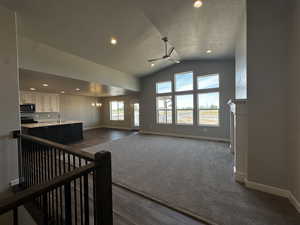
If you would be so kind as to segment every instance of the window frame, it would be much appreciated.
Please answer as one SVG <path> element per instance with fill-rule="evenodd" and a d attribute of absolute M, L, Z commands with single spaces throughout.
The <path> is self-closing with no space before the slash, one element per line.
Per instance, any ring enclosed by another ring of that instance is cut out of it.
<path fill-rule="evenodd" d="M 157 95 L 155 99 L 156 103 L 156 124 L 161 125 L 172 125 L 173 123 L 173 96 L 171 95 L 159 95 L 158 97 Z M 159 109 L 158 104 L 158 98 L 163 98 L 165 97 L 169 97 L 171 100 L 171 104 L 172 108 L 170 109 L 166 108 L 162 109 Z M 161 110 L 165 111 L 166 115 L 166 119 L 164 123 L 159 122 L 159 111 Z M 168 121 L 167 112 L 170 111 L 171 113 L 171 123 L 166 122 Z"/>
<path fill-rule="evenodd" d="M 175 118 L 175 125 L 182 126 L 194 126 L 195 124 L 195 118 L 194 114 L 195 106 L 194 108 L 195 104 L 195 98 L 194 93 L 190 91 L 190 93 L 175 94 L 174 97 L 175 104 L 174 108 Z M 185 110 L 187 111 L 192 110 L 192 115 L 193 117 L 192 122 L 191 124 L 183 123 L 178 123 L 177 114 L 177 96 L 183 96 L 186 95 L 191 95 L 193 98 L 193 108 L 191 109 L 179 109 L 181 110 Z"/>
<path fill-rule="evenodd" d="M 120 101 L 118 100 L 112 100 L 114 101 L 110 101 L 109 104 L 110 106 L 109 107 L 110 121 L 125 121 L 125 102 L 121 100 Z M 115 102 L 117 103 L 117 109 L 118 119 L 114 120 L 116 119 L 112 119 L 113 115 L 112 117 L 112 103 Z M 119 104 L 122 103 L 123 105 L 123 119 L 120 119 L 120 115 L 119 111 L 120 109 Z"/>
<path fill-rule="evenodd" d="M 169 94 L 173 92 L 173 85 L 172 80 L 169 80 L 165 81 L 159 81 L 155 83 L 155 91 L 156 95 L 158 95 Z M 171 88 L 170 92 L 168 92 L 158 93 L 158 84 L 162 84 L 160 83 L 170 83 L 171 84 Z"/>
<path fill-rule="evenodd" d="M 194 73 L 193 71 L 186 71 L 184 72 L 175 73 L 173 76 L 174 87 L 174 91 L 172 92 L 177 93 L 182 93 L 189 92 L 193 92 L 195 91 L 194 76 L 195 78 Z M 192 75 L 192 88 L 191 90 L 187 90 L 177 91 L 176 88 L 177 87 L 176 82 L 176 76 L 182 74 L 188 74 L 191 73 Z"/>
<path fill-rule="evenodd" d="M 221 84 L 220 73 L 210 73 L 212 74 L 198 75 L 196 77 L 196 82 L 197 88 L 195 92 L 195 93 L 197 97 L 197 103 L 196 101 L 197 106 L 196 110 L 197 118 L 197 126 L 201 127 L 216 128 L 221 127 L 222 122 L 221 117 L 222 112 L 221 101 Z M 219 99 L 218 118 L 218 125 L 200 124 L 200 117 L 199 113 L 201 109 L 199 107 L 199 94 L 204 94 L 213 93 L 217 93 L 215 92 L 219 93 Z M 216 88 L 198 89 L 198 77 L 204 77 L 211 76 L 214 75 L 218 75 L 219 85 L 219 86 L 220 87 Z"/>

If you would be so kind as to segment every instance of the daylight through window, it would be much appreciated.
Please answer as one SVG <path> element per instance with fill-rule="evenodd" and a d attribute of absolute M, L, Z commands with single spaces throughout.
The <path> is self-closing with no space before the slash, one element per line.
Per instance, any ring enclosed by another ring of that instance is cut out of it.
<path fill-rule="evenodd" d="M 120 121 L 124 120 L 124 102 L 122 101 L 111 101 L 110 104 L 110 120 L 116 121 Z"/>

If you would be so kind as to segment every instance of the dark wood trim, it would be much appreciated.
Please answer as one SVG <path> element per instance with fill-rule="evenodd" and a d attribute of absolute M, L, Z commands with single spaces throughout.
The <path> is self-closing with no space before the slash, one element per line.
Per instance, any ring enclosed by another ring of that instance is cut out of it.
<path fill-rule="evenodd" d="M 47 146 L 56 148 L 66 153 L 70 153 L 71 154 L 87 160 L 90 161 L 94 161 L 95 158 L 94 155 L 87 152 L 78 151 L 78 150 L 76 151 L 72 148 L 65 145 L 64 145 L 54 142 L 44 139 L 29 135 L 23 134 L 19 134 L 18 137 L 20 137 L 23 139 L 31 141 L 37 143 Z"/>
<path fill-rule="evenodd" d="M 0 215 L 5 213 L 29 202 L 38 197 L 39 197 L 45 193 L 46 193 L 59 187 L 71 182 L 71 181 L 89 173 L 94 170 L 95 165 L 93 162 L 89 164 L 80 168 L 78 168 L 72 171 L 61 176 L 55 178 L 47 183 L 33 186 L 30 188 L 18 193 L 12 197 L 7 198 L 2 200 L 0 203 Z"/>

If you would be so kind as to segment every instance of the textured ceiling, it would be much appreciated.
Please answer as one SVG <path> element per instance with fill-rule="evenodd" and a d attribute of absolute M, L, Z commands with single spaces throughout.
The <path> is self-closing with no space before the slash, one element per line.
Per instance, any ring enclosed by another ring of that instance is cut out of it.
<path fill-rule="evenodd" d="M 126 73 L 138 76 L 145 75 L 170 65 L 169 61 L 164 61 L 151 68 L 146 59 L 150 58 L 159 57 L 163 54 L 162 36 L 168 36 L 171 44 L 176 48 L 175 57 L 181 60 L 227 58 L 233 57 L 236 36 L 243 9 L 244 0 L 204 0 L 204 6 L 199 9 L 193 8 L 193 0 L 92 0 L 88 1 L 74 0 L 47 1 L 43 0 L 0 0 L 1 4 L 17 11 L 19 16 L 19 33 L 23 36 L 84 58 L 94 62 L 108 66 Z M 112 47 L 108 41 L 112 35 L 118 39 L 118 45 Z M 213 53 L 209 55 L 205 54 L 206 49 L 212 49 Z"/>
<path fill-rule="evenodd" d="M 54 93 L 61 94 L 61 90 L 65 92 L 64 94 L 78 95 L 99 97 L 114 96 L 133 94 L 136 94 L 136 92 L 126 90 L 122 88 L 109 86 L 97 83 L 88 82 L 80 80 L 72 79 L 54 75 L 33 71 L 20 69 L 19 74 L 20 81 L 19 82 L 20 90 L 25 91 L 30 91 L 30 88 L 35 88 L 37 93 L 38 92 Z M 48 87 L 44 87 L 43 84 L 48 84 Z M 75 91 L 78 87 L 81 91 Z"/>

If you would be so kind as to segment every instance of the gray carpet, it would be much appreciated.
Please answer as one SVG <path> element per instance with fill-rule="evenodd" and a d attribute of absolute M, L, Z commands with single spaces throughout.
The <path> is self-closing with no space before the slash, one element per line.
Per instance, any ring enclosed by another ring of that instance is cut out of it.
<path fill-rule="evenodd" d="M 300 216 L 286 199 L 247 189 L 243 186 L 236 183 L 232 177 L 233 156 L 229 152 L 228 145 L 223 143 L 168 137 L 149 135 L 133 135 L 111 142 L 94 146 L 83 150 L 92 153 L 103 150 L 108 150 L 112 152 L 113 180 L 127 185 L 171 204 L 176 207 L 183 209 L 222 225 L 300 225 Z"/>

